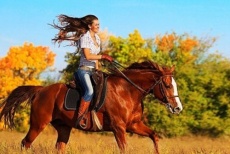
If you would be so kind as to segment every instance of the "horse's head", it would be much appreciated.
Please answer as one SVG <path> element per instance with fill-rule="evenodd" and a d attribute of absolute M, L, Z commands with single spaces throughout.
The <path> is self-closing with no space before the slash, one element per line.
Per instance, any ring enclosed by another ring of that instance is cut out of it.
<path fill-rule="evenodd" d="M 150 72 L 149 77 L 145 76 L 143 77 L 146 79 L 150 79 L 148 83 L 148 87 L 150 82 L 154 83 L 146 90 L 143 89 L 138 86 L 134 83 L 121 72 L 120 72 L 129 82 L 143 93 L 146 94 L 153 93 L 156 98 L 161 102 L 173 113 L 177 113 L 177 114 L 181 112 L 183 108 L 181 103 L 179 97 L 177 89 L 177 85 L 173 77 L 173 72 L 175 68 L 174 67 L 168 68 L 170 67 L 162 67 L 157 64 L 150 61 L 144 61 L 146 62 L 139 63 L 135 63 L 128 67 L 127 70 L 133 69 L 142 70 L 141 72 L 145 71 Z"/>
<path fill-rule="evenodd" d="M 174 67 L 170 68 L 163 68 L 159 66 L 158 65 L 158 69 L 160 73 L 159 79 L 156 82 L 154 87 L 153 88 L 153 92 L 156 98 L 160 101 L 173 113 L 177 113 L 177 114 L 181 112 L 183 108 L 180 100 L 179 97 L 177 89 L 177 85 L 173 76 Z"/>

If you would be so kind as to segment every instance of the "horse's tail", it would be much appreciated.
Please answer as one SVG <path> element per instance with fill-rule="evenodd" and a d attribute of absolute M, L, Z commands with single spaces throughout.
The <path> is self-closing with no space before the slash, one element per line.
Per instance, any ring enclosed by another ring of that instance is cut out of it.
<path fill-rule="evenodd" d="M 38 90 L 42 88 L 42 86 L 19 86 L 11 92 L 9 96 L 0 104 L 0 108 L 4 107 L 3 108 L 0 114 L 0 122 L 3 116 L 4 118 L 4 122 L 5 126 L 9 126 L 7 127 L 12 128 L 14 127 L 14 118 L 15 112 L 20 105 L 21 104 L 24 102 L 30 103 L 33 100 L 34 96 Z"/>

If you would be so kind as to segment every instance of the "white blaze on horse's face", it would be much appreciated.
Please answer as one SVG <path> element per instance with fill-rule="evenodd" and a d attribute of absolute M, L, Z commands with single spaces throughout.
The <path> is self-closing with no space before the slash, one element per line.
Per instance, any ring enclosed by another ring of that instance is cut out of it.
<path fill-rule="evenodd" d="M 182 105 L 181 101 L 180 101 L 177 89 L 177 85 L 173 77 L 172 78 L 172 83 L 174 91 L 174 96 L 176 96 L 175 99 L 177 103 L 177 108 L 176 106 L 177 111 L 174 111 L 178 113 L 182 111 L 183 108 Z"/>

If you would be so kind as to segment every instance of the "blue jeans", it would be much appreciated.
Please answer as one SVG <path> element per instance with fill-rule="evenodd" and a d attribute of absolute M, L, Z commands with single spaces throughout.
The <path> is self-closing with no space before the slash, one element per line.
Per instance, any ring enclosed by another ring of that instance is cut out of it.
<path fill-rule="evenodd" d="M 79 80 L 77 81 L 79 81 L 83 91 L 83 98 L 87 103 L 89 100 L 89 103 L 92 99 L 94 92 L 91 80 L 92 71 L 85 70 L 79 69 L 74 73 L 75 78 Z"/>

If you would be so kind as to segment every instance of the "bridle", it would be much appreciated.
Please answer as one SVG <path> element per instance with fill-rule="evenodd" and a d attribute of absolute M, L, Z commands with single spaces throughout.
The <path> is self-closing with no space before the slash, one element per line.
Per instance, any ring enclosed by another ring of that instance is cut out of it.
<path fill-rule="evenodd" d="M 161 100 L 157 99 L 160 101 L 164 104 L 166 105 L 166 107 L 170 109 L 171 108 L 172 108 L 170 103 L 169 100 L 171 98 L 175 98 L 180 96 L 178 95 L 168 96 L 165 89 L 166 89 L 164 85 L 163 80 L 164 77 L 168 77 L 168 76 L 172 78 L 173 78 L 173 75 L 163 75 L 163 77 L 162 75 L 158 81 L 159 81 L 158 85 L 159 84 L 161 95 L 163 96 L 163 100 Z"/>
<path fill-rule="evenodd" d="M 161 103 L 165 104 L 168 109 L 172 108 L 170 103 L 169 100 L 170 98 L 174 98 L 179 97 L 179 95 L 167 96 L 165 88 L 163 81 L 164 76 L 165 77 L 169 77 L 167 76 L 173 77 L 173 75 L 164 75 L 160 76 L 160 77 L 157 81 L 155 78 L 155 83 L 154 83 L 146 90 L 145 90 L 136 84 L 127 77 L 116 65 L 113 65 L 124 78 L 130 83 L 144 94 L 143 99 L 146 95 L 150 94 L 153 95 L 154 98 L 158 99 Z M 157 98 L 151 93 L 149 92 L 153 91 L 153 89 L 159 84 L 161 95 L 163 96 L 163 100 L 161 100 Z M 122 66 L 118 63 L 114 63 L 117 64 L 120 66 Z M 113 62 L 112 64 L 114 64 Z"/>

